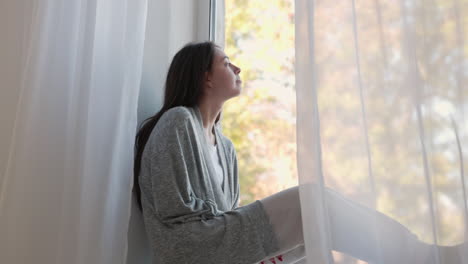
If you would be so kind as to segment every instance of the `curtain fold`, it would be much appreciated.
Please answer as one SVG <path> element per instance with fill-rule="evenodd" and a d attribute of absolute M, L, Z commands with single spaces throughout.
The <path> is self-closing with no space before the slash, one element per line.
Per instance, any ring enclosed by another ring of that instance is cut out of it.
<path fill-rule="evenodd" d="M 111 0 L 62 1 L 47 0 L 30 2 L 34 7 L 34 17 L 30 26 L 30 36 L 24 50 L 26 58 L 21 76 L 21 86 L 7 89 L 21 89 L 17 109 L 10 109 L 15 116 L 13 132 L 6 167 L 1 170 L 0 198 L 0 263 L 125 263 L 127 247 L 127 230 L 130 211 L 133 159 L 133 147 L 137 118 L 137 104 L 141 75 L 147 1 Z"/>
<path fill-rule="evenodd" d="M 468 102 L 467 74 L 468 70 L 468 47 L 465 43 L 468 21 L 468 0 L 438 1 L 408 0 L 392 1 L 382 0 L 344 1 L 296 0 L 296 66 L 298 173 L 301 186 L 301 196 L 306 252 L 309 263 L 362 263 L 350 252 L 343 253 L 335 249 L 337 228 L 351 223 L 356 210 L 343 211 L 341 220 L 334 218 L 339 210 L 338 203 L 330 205 L 327 201 L 327 193 L 332 190 L 357 205 L 362 205 L 374 212 L 356 222 L 356 226 L 365 224 L 367 233 L 376 237 L 376 246 L 367 249 L 377 263 L 392 263 L 387 256 L 389 244 L 403 243 L 415 252 L 427 255 L 426 263 L 447 263 L 447 248 L 453 248 L 456 256 L 463 258 L 455 263 L 468 263 L 466 256 L 456 245 L 466 243 L 468 222 L 466 179 L 468 132 L 466 113 Z M 348 232 L 347 243 L 358 248 L 364 238 L 353 232 Z M 398 241 L 386 230 L 406 230 L 411 234 Z M 396 221 L 402 226 L 389 229 L 389 219 Z M 432 246 L 429 251 L 418 248 L 419 242 Z M 410 257 L 401 252 L 401 261 L 409 261 Z"/>

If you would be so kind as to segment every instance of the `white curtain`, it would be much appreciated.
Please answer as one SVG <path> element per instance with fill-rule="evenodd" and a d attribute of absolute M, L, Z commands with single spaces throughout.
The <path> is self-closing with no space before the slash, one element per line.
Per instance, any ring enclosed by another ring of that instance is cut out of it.
<path fill-rule="evenodd" d="M 364 250 L 374 263 L 407 263 L 411 253 L 427 256 L 423 263 L 447 263 L 447 253 L 459 258 L 456 263 L 468 263 L 465 250 L 454 246 L 466 242 L 468 225 L 467 209 L 468 131 L 468 81 L 468 0 L 296 0 L 296 67 L 298 147 L 298 170 L 301 186 L 301 198 L 307 259 L 308 263 L 359 263 L 356 252 Z M 417 238 L 427 245 L 437 245 L 424 250 L 411 242 Z M 337 252 L 337 243 L 347 248 L 345 254 Z M 387 255 L 388 251 L 398 254 L 391 259 Z"/>
<path fill-rule="evenodd" d="M 0 190 L 0 263 L 10 264 L 43 263 L 124 263 L 127 249 L 127 231 L 130 212 L 134 140 L 137 118 L 137 102 L 141 72 L 147 0 L 82 0 L 78 1 L 39 0 L 22 2 L 24 6 L 33 6 L 34 14 L 29 30 L 28 43 L 18 43 L 24 46 L 25 59 L 22 70 L 20 87 L 7 87 L 2 84 L 2 89 L 21 89 L 16 109 L 7 109 L 14 117 L 14 126 L 5 169 L 1 167 Z"/>

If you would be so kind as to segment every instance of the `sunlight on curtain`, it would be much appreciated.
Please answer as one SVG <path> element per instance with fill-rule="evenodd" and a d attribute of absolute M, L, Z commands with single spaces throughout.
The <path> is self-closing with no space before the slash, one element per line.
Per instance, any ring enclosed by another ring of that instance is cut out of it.
<path fill-rule="evenodd" d="M 6 167 L 1 170 L 2 176 L 0 184 L 0 263 L 125 263 L 127 229 L 130 210 L 132 174 L 133 146 L 136 125 L 137 101 L 140 80 L 146 13 L 146 0 L 95 0 L 73 1 L 42 0 L 29 2 L 34 6 L 34 17 L 30 26 L 30 42 L 25 45 L 26 62 L 23 66 L 22 85 L 10 89 L 21 89 L 17 109 L 9 109 L 16 119 Z"/>
<path fill-rule="evenodd" d="M 330 220 L 330 206 L 327 201 L 326 187 L 355 202 L 383 213 L 399 222 L 426 244 L 452 246 L 462 243 L 467 239 L 467 206 L 466 179 L 468 135 L 468 90 L 467 85 L 468 59 L 468 1 L 464 0 L 403 0 L 399 1 L 381 0 L 344 1 L 296 0 L 296 74 L 298 133 L 298 174 L 302 186 L 301 195 L 308 263 L 362 263 L 347 254 L 333 252 L 333 234 L 336 223 Z M 377 238 L 377 246 L 367 249 L 378 259 L 377 263 L 392 263 L 385 260 L 384 246 L 392 235 L 385 232 L 386 225 L 380 216 L 373 215 L 360 222 L 367 226 L 366 230 L 373 230 Z M 431 263 L 446 263 L 439 248 L 433 246 L 429 256 Z M 348 243 L 360 244 L 362 238 L 350 235 Z M 340 221 L 352 221 L 344 212 Z M 457 263 L 468 263 L 467 258 Z M 312 188 L 317 188 L 315 197 Z"/>

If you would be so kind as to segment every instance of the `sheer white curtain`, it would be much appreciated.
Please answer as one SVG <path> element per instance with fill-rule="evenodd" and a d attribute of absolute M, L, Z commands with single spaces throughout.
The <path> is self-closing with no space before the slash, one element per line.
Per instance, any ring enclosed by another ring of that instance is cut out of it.
<path fill-rule="evenodd" d="M 298 165 L 306 250 L 308 263 L 362 263 L 349 255 L 363 250 L 374 263 L 408 263 L 415 254 L 426 257 L 422 263 L 449 263 L 447 254 L 459 258 L 455 263 L 467 263 L 466 249 L 451 247 L 467 240 L 467 198 L 466 189 L 468 158 L 466 153 L 468 146 L 468 88 L 467 84 L 468 60 L 468 1 L 464 0 L 331 0 L 296 0 L 296 67 L 298 146 Z M 423 243 L 440 245 L 422 249 L 415 244 L 416 236 Z M 337 245 L 348 254 L 343 254 L 333 250 Z M 397 254 L 392 257 L 388 256 L 389 251 Z M 375 213 L 374 209 L 391 218 Z"/>
<path fill-rule="evenodd" d="M 136 126 L 137 100 L 140 82 L 147 0 L 85 0 L 79 1 L 39 0 L 22 2 L 24 6 L 33 6 L 34 16 L 29 30 L 28 43 L 18 43 L 24 46 L 25 59 L 22 70 L 20 87 L 10 87 L 2 85 L 2 89 L 21 89 L 16 109 L 7 109 L 14 117 L 14 127 L 8 151 L 6 167 L 1 169 L 0 188 L 0 263 L 10 264 L 39 263 L 125 263 L 127 232 L 131 200 L 133 144 Z"/>

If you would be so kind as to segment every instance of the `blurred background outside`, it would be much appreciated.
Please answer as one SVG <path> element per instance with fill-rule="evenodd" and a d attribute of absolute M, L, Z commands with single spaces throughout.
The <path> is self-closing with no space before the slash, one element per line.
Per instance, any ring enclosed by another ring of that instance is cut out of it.
<path fill-rule="evenodd" d="M 327 186 L 364 205 L 375 208 L 399 221 L 426 242 L 433 240 L 424 174 L 429 174 L 433 188 L 434 206 L 437 211 L 437 236 L 441 245 L 452 245 L 463 241 L 464 232 L 464 201 L 461 190 L 460 168 L 468 164 L 467 157 L 460 157 L 452 120 L 458 106 L 467 109 L 466 75 L 463 71 L 463 58 L 468 57 L 468 47 L 460 36 L 467 36 L 468 17 L 459 16 L 468 5 L 468 1 L 433 1 L 430 5 L 417 1 L 406 7 L 406 14 L 402 13 L 402 6 L 391 0 L 366 0 L 356 2 L 358 40 L 361 46 L 359 51 L 361 76 L 357 75 L 353 37 L 351 1 L 317 1 L 315 22 L 316 54 L 318 89 L 324 175 Z M 225 53 L 242 69 L 243 91 L 240 96 L 227 102 L 223 114 L 223 131 L 233 141 L 238 155 L 242 205 L 249 203 L 298 184 L 296 165 L 296 102 L 294 68 L 294 0 L 255 1 L 241 0 L 226 0 L 225 27 L 226 38 Z M 407 81 L 403 23 L 409 23 L 418 42 L 414 41 L 421 88 L 405 89 Z M 364 96 L 367 113 L 368 143 L 371 149 L 373 182 L 369 182 L 368 171 L 369 156 L 366 152 L 359 85 L 364 86 Z M 417 115 L 414 105 L 415 96 L 419 99 L 429 170 L 424 169 Z M 335 263 L 363 263 L 335 252 Z M 467 142 L 466 124 L 459 124 L 461 142 Z M 375 204 L 369 204 L 374 189 L 376 194 Z"/>

